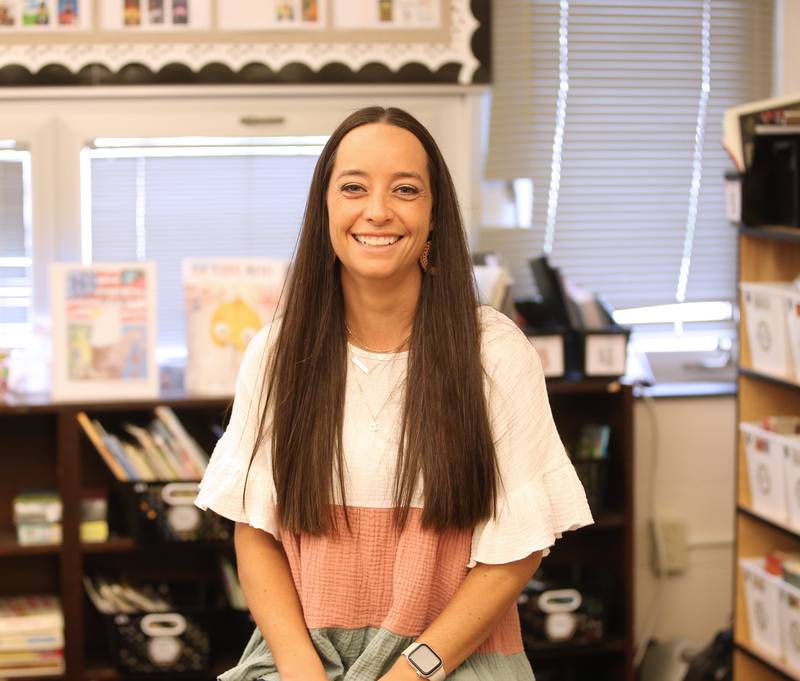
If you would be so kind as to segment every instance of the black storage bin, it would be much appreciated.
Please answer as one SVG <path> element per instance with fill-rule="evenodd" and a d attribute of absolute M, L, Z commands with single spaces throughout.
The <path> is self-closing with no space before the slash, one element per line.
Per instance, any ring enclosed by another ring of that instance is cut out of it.
<path fill-rule="evenodd" d="M 755 135 L 753 142 L 753 161 L 743 178 L 742 191 L 742 221 L 749 226 L 774 225 L 800 227 L 800 134 Z"/>
<path fill-rule="evenodd" d="M 198 491 L 198 483 L 193 481 L 151 482 L 136 481 L 116 483 L 116 498 L 128 532 L 139 541 L 145 543 L 202 541 L 229 540 L 232 535 L 232 523 L 216 514 L 201 511 L 193 503 Z"/>
<path fill-rule="evenodd" d="M 205 609 L 198 608 L 165 613 L 148 613 L 103 615 L 110 650 L 115 666 L 120 670 L 137 674 L 169 676 L 181 672 L 202 672 L 209 668 L 210 633 L 212 618 L 211 612 Z"/>

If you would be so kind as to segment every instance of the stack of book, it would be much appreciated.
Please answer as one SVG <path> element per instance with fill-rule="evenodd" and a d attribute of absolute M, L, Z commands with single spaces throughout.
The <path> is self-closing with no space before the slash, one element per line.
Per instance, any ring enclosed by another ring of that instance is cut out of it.
<path fill-rule="evenodd" d="M 22 491 L 13 499 L 13 514 L 16 527 L 18 543 L 22 545 L 45 544 L 59 544 L 62 540 L 62 505 L 60 497 L 55 491 L 45 490 Z"/>
<path fill-rule="evenodd" d="M 64 620 L 59 599 L 54 596 L 43 595 L 0 598 L 0 678 L 13 677 L 62 675 L 64 671 Z"/>
<path fill-rule="evenodd" d="M 201 479 L 209 460 L 208 455 L 189 434 L 169 407 L 160 406 L 155 409 L 155 417 L 146 428 L 129 423 L 124 425 L 125 436 L 109 433 L 97 419 L 91 419 L 82 411 L 77 416 L 78 421 L 113 474 L 119 481 L 165 481 L 178 480 L 195 481 Z"/>

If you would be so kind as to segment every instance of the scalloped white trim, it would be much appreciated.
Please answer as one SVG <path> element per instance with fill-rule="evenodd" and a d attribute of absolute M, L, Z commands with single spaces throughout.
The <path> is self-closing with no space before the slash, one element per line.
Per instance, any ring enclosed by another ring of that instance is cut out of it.
<path fill-rule="evenodd" d="M 370 63 L 378 62 L 395 71 L 410 63 L 421 63 L 433 72 L 453 61 L 461 65 L 458 81 L 462 84 L 470 83 L 480 63 L 471 51 L 471 38 L 479 23 L 472 14 L 468 0 L 450 0 L 450 43 L 330 43 L 308 42 L 282 43 L 121 43 L 21 44 L 0 46 L 0 66 L 19 64 L 35 73 L 47 65 L 60 64 L 75 72 L 90 64 L 100 64 L 114 72 L 131 63 L 140 63 L 155 72 L 172 63 L 184 64 L 196 72 L 210 63 L 222 63 L 236 72 L 249 63 L 262 63 L 277 72 L 289 63 L 301 63 L 318 72 L 326 64 L 340 62 L 355 72 Z"/>

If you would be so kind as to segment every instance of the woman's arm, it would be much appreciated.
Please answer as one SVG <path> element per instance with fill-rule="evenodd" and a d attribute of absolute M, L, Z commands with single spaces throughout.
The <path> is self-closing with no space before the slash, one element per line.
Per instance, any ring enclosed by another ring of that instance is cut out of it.
<path fill-rule="evenodd" d="M 442 658 L 446 672 L 451 673 L 482 644 L 515 601 L 522 590 L 541 563 L 542 555 L 540 550 L 521 560 L 499 565 L 479 564 L 471 570 L 446 607 L 424 632 L 416 640 L 420 643 L 426 643 Z M 380 681 L 413 681 L 418 679 L 416 672 L 402 655 Z"/>
<path fill-rule="evenodd" d="M 302 609 L 283 548 L 271 534 L 242 523 L 235 523 L 235 545 L 240 582 L 250 610 L 273 656 L 282 680 L 327 681 L 327 676 L 310 638 L 304 619 Z"/>

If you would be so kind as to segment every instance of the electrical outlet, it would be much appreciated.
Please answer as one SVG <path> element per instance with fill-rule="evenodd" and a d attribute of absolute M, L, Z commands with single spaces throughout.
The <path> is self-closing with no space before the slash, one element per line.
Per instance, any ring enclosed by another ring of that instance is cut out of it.
<path fill-rule="evenodd" d="M 656 574 L 660 576 L 682 574 L 688 567 L 688 554 L 687 527 L 685 522 L 672 520 L 655 520 L 651 523 L 653 546 L 653 567 Z"/>

